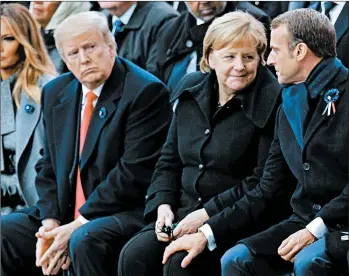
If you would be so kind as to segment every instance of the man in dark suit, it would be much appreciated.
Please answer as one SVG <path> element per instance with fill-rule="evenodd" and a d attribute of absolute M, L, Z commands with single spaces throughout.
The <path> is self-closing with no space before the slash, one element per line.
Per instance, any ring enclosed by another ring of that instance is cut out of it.
<path fill-rule="evenodd" d="M 117 49 L 119 56 L 128 59 L 149 72 L 153 72 L 152 66 L 153 60 L 157 56 L 155 51 L 159 33 L 164 24 L 171 19 L 176 17 L 180 14 L 172 8 L 169 4 L 162 2 L 154 2 L 120 1 L 108 2 L 103 1 L 99 2 L 100 6 L 108 12 L 108 23 L 117 43 Z"/>
<path fill-rule="evenodd" d="M 346 1 L 338 2 L 329 1 L 325 2 L 316 1 L 312 2 L 304 1 L 290 1 L 289 4 L 288 10 L 292 10 L 300 8 L 311 8 L 316 10 L 320 12 L 329 17 L 330 21 L 334 26 L 336 31 L 337 51 L 337 56 L 342 62 L 342 64 L 348 68 L 349 66 L 349 50 L 348 52 L 349 44 L 349 22 L 348 18 L 349 14 L 349 2 Z"/>
<path fill-rule="evenodd" d="M 232 11 L 239 10 L 246 11 L 262 22 L 267 29 L 269 29 L 269 19 L 268 15 L 258 8 L 247 2 L 232 2 L 222 1 L 218 2 L 202 1 L 186 1 L 188 11 L 184 12 L 178 17 L 171 20 L 165 24 L 163 31 L 159 34 L 156 53 L 157 55 L 153 62 L 150 72 L 157 76 L 168 85 L 170 92 L 172 92 L 179 81 L 185 74 L 198 71 L 200 60 L 202 56 L 203 40 L 209 25 L 215 18 Z"/>
<path fill-rule="evenodd" d="M 45 86 L 42 99 L 45 134 L 44 157 L 37 164 L 38 175 L 36 181 L 39 200 L 35 207 L 25 213 L 17 213 L 2 218 L 2 225 L 1 275 L 41 275 L 35 264 L 41 268 L 45 275 L 57 273 L 61 268 L 66 269 L 71 265 L 77 275 L 116 275 L 118 255 L 122 247 L 132 235 L 144 227 L 143 217 L 144 197 L 163 143 L 166 137 L 171 113 L 167 89 L 158 79 L 127 60 L 116 57 L 115 41 L 108 28 L 106 17 L 98 12 L 85 12 L 67 18 L 57 28 L 55 34 L 58 49 L 71 72 L 58 77 Z"/>
<path fill-rule="evenodd" d="M 257 220 L 263 211 L 268 211 L 268 206 L 272 200 L 287 192 L 291 187 L 294 191 L 290 203 L 293 209 L 293 216 L 260 233 L 240 241 L 236 246 L 226 252 L 222 259 L 222 275 L 272 275 L 294 269 L 295 275 L 320 275 L 315 272 L 321 267 L 328 267 L 321 275 L 336 275 L 334 261 L 327 253 L 325 235 L 333 231 L 348 228 L 348 195 L 349 191 L 348 176 L 348 142 L 349 92 L 347 87 L 348 71 L 336 57 L 335 30 L 328 18 L 316 11 L 309 9 L 300 9 L 285 13 L 275 18 L 271 25 L 271 51 L 267 62 L 275 67 L 279 83 L 285 85 L 282 93 L 283 101 L 276 118 L 275 134 L 264 169 L 263 176 L 259 184 L 238 201 L 232 200 L 233 189 L 220 196 L 213 199 L 208 204 L 216 208 L 216 215 L 211 216 L 206 223 L 208 230 L 180 238 L 168 246 L 164 255 L 164 262 L 176 251 L 185 250 L 189 252 L 182 265 L 186 265 L 208 245 L 211 248 L 220 247 L 250 223 Z M 298 182 L 297 186 L 287 187 L 285 180 L 291 176 L 297 177 Z"/>

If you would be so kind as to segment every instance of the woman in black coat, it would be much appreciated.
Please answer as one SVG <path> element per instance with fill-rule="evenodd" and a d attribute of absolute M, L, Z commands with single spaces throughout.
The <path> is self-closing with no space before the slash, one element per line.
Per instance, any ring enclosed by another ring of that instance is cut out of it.
<path fill-rule="evenodd" d="M 172 99 L 174 103 L 174 113 L 168 136 L 155 170 L 146 198 L 145 220 L 152 223 L 127 243 L 123 250 L 119 259 L 119 275 L 162 275 L 163 270 L 165 275 L 216 275 L 219 270 L 219 254 L 213 258 L 213 254 L 209 255 L 211 269 L 194 262 L 186 269 L 181 268 L 176 257 L 163 267 L 161 262 L 164 249 L 170 240 L 187 234 L 196 232 L 211 215 L 215 214 L 218 202 L 210 202 L 211 198 L 235 186 L 235 198 L 239 199 L 259 182 L 273 136 L 274 120 L 275 112 L 279 102 L 280 87 L 277 81 L 264 66 L 263 55 L 266 49 L 267 41 L 263 24 L 247 13 L 239 12 L 232 12 L 214 20 L 207 32 L 204 41 L 204 54 L 201 64 L 201 71 L 188 75 L 181 80 Z M 251 228 L 242 233 L 243 237 L 255 232 L 257 228 Z"/>

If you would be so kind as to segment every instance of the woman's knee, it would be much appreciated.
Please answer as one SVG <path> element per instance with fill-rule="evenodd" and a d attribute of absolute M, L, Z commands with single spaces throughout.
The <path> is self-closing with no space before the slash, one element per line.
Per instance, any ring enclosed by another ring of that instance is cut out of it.
<path fill-rule="evenodd" d="M 123 276 L 130 275 L 157 275 L 159 271 L 161 271 L 162 266 L 161 262 L 165 244 L 160 242 L 156 239 L 154 231 L 150 230 L 148 231 L 139 233 L 128 241 L 121 251 L 118 264 L 118 275 Z"/>

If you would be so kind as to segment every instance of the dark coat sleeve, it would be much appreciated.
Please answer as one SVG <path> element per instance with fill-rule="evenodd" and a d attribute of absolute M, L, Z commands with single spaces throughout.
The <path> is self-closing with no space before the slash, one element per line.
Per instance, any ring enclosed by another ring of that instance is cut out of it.
<path fill-rule="evenodd" d="M 273 140 L 273 127 L 270 125 L 274 125 L 275 120 L 273 118 L 269 125 L 263 129 L 258 129 L 259 135 L 257 165 L 254 169 L 252 175 L 242 180 L 240 184 L 220 194 L 213 198 L 204 205 L 204 207 L 209 216 L 210 217 L 215 215 L 222 211 L 227 207 L 231 207 L 249 191 L 255 188 L 259 182 L 262 176 L 265 163 L 268 157 L 270 146 Z"/>
<path fill-rule="evenodd" d="M 323 207 L 317 214 L 316 217 L 321 217 L 326 225 L 327 226 L 332 228 L 336 228 L 336 226 L 340 223 L 346 226 L 348 225 L 348 212 L 349 208 L 348 204 L 349 200 L 349 184 L 347 184 L 340 195 L 336 197 L 326 204 Z"/>
<path fill-rule="evenodd" d="M 259 216 L 264 212 L 269 202 L 281 195 L 295 189 L 295 185 L 291 187 L 285 187 L 285 184 L 292 183 L 288 181 L 292 175 L 282 153 L 277 133 L 278 125 L 276 122 L 274 139 L 271 145 L 268 158 L 265 164 L 262 178 L 255 188 L 247 193 L 231 207 L 228 207 L 218 214 L 210 218 L 206 223 L 209 224 L 214 234 L 214 236 L 217 246 L 224 244 L 227 235 L 233 235 L 238 232 L 241 228 L 246 226 L 250 221 L 257 221 Z"/>
<path fill-rule="evenodd" d="M 156 219 L 156 212 L 159 205 L 164 204 L 168 204 L 174 207 L 178 204 L 181 185 L 181 177 L 183 165 L 178 150 L 177 121 L 175 112 L 174 112 L 171 124 L 166 142 L 162 150 L 160 159 L 157 163 L 155 171 L 152 179 L 152 183 L 147 192 L 145 214 L 145 219 L 149 222 Z"/>
<path fill-rule="evenodd" d="M 162 83 L 154 82 L 144 88 L 135 98 L 131 105 L 127 120 L 125 124 L 124 153 L 117 163 L 114 169 L 110 171 L 106 179 L 102 181 L 89 197 L 85 204 L 79 210 L 80 214 L 87 219 L 91 220 L 98 217 L 111 215 L 116 213 L 133 209 L 136 206 L 144 206 L 144 197 L 149 186 L 152 174 L 165 138 L 167 134 L 170 117 L 172 112 L 168 97 L 168 91 Z"/>
<path fill-rule="evenodd" d="M 45 119 L 49 111 L 44 110 L 44 107 L 49 106 L 47 102 L 50 100 L 49 97 L 45 98 L 46 90 L 44 86 L 42 93 L 41 99 L 43 115 L 44 135 L 44 140 L 43 157 L 38 162 L 35 167 L 37 174 L 35 181 L 35 183 L 39 199 L 36 205 L 40 213 L 40 219 L 52 218 L 60 221 L 62 220 L 60 212 L 58 197 L 58 189 L 56 181 L 56 175 L 52 165 L 51 159 L 50 146 L 48 139 L 49 136 L 47 132 L 46 123 Z"/>

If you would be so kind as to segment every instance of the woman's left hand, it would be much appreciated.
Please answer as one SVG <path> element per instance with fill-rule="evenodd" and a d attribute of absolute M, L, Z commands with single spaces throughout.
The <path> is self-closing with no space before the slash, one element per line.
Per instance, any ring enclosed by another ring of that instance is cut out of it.
<path fill-rule="evenodd" d="M 173 237 L 178 238 L 186 234 L 191 234 L 196 232 L 203 224 L 209 217 L 205 209 L 203 208 L 198 210 L 197 210 L 187 215 L 184 219 L 180 221 L 176 227 L 173 232 Z"/>

